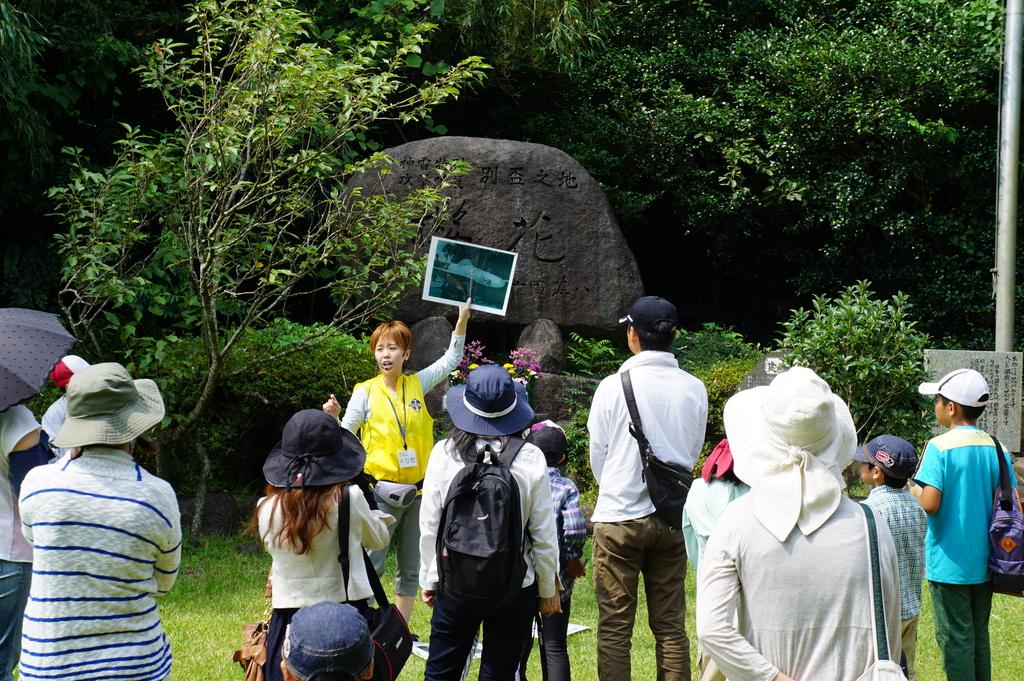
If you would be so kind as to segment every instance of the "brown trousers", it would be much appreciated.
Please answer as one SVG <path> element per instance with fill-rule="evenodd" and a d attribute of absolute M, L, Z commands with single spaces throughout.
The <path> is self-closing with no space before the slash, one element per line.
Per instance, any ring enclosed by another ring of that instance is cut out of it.
<path fill-rule="evenodd" d="M 689 640 L 685 631 L 685 586 L 686 558 L 682 534 L 652 515 L 634 520 L 595 524 L 592 555 L 598 613 L 597 644 L 599 681 L 629 681 L 631 677 L 631 641 L 637 603 L 639 575 L 643 573 L 648 613 L 648 621 L 656 642 L 657 681 L 690 681 Z M 646 669 L 641 678 L 650 679 Z"/>

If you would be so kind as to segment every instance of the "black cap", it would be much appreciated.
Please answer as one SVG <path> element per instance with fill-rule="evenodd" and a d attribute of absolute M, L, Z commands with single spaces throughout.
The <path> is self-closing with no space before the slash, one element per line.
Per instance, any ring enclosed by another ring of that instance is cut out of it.
<path fill-rule="evenodd" d="M 568 448 L 567 438 L 563 430 L 555 425 L 546 425 L 553 422 L 547 421 L 533 426 L 526 438 L 527 442 L 536 446 L 544 453 L 548 466 L 557 466 L 565 456 Z"/>
<path fill-rule="evenodd" d="M 620 323 L 627 322 L 636 329 L 664 334 L 665 329 L 659 327 L 665 322 L 669 323 L 674 330 L 678 325 L 678 317 L 676 307 L 664 298 L 653 296 L 645 296 L 636 300 L 630 308 L 628 314 L 619 320 Z"/>

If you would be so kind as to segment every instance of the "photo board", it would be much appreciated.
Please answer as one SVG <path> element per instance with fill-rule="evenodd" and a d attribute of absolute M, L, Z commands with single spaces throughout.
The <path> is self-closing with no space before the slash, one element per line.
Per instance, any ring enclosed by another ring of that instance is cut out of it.
<path fill-rule="evenodd" d="M 423 300 L 459 306 L 468 298 L 472 298 L 471 309 L 504 316 L 507 310 L 518 253 L 433 236 L 430 246 L 422 295 Z"/>

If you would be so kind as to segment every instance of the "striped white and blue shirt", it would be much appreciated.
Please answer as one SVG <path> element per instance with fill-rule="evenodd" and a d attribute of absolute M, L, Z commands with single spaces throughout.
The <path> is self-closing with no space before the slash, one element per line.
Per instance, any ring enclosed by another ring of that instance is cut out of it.
<path fill-rule="evenodd" d="M 34 550 L 32 582 L 24 619 L 20 676 L 27 681 L 42 679 L 148 681 L 159 681 L 170 675 L 171 651 L 160 621 L 156 597 L 168 592 L 177 577 L 181 546 L 180 514 L 172 486 L 139 466 L 127 453 L 114 448 L 92 447 L 75 460 L 66 456 L 55 464 L 33 469 L 23 483 L 20 500 L 23 529 Z"/>

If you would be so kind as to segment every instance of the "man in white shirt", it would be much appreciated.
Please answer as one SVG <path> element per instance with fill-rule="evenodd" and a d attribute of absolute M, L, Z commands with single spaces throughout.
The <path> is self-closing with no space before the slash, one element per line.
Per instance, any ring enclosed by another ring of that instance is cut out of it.
<path fill-rule="evenodd" d="M 630 374 L 642 428 L 657 458 L 692 469 L 703 445 L 707 416 L 707 392 L 700 380 L 680 369 L 674 355 L 669 350 L 678 322 L 676 307 L 662 297 L 646 296 L 636 300 L 626 317 L 628 346 L 635 355 L 623 363 L 617 374 L 603 379 L 595 394 L 588 421 L 591 466 L 600 491 L 594 512 L 593 567 L 598 608 L 598 674 L 600 681 L 618 681 L 631 678 L 629 654 L 638 593 L 638 577 L 643 572 L 650 627 L 656 639 L 657 681 L 690 680 L 689 643 L 685 630 L 685 601 L 684 588 L 686 561 L 683 534 L 655 515 L 644 477 L 637 442 L 629 432 L 630 419 L 621 381 L 623 371 Z"/>

